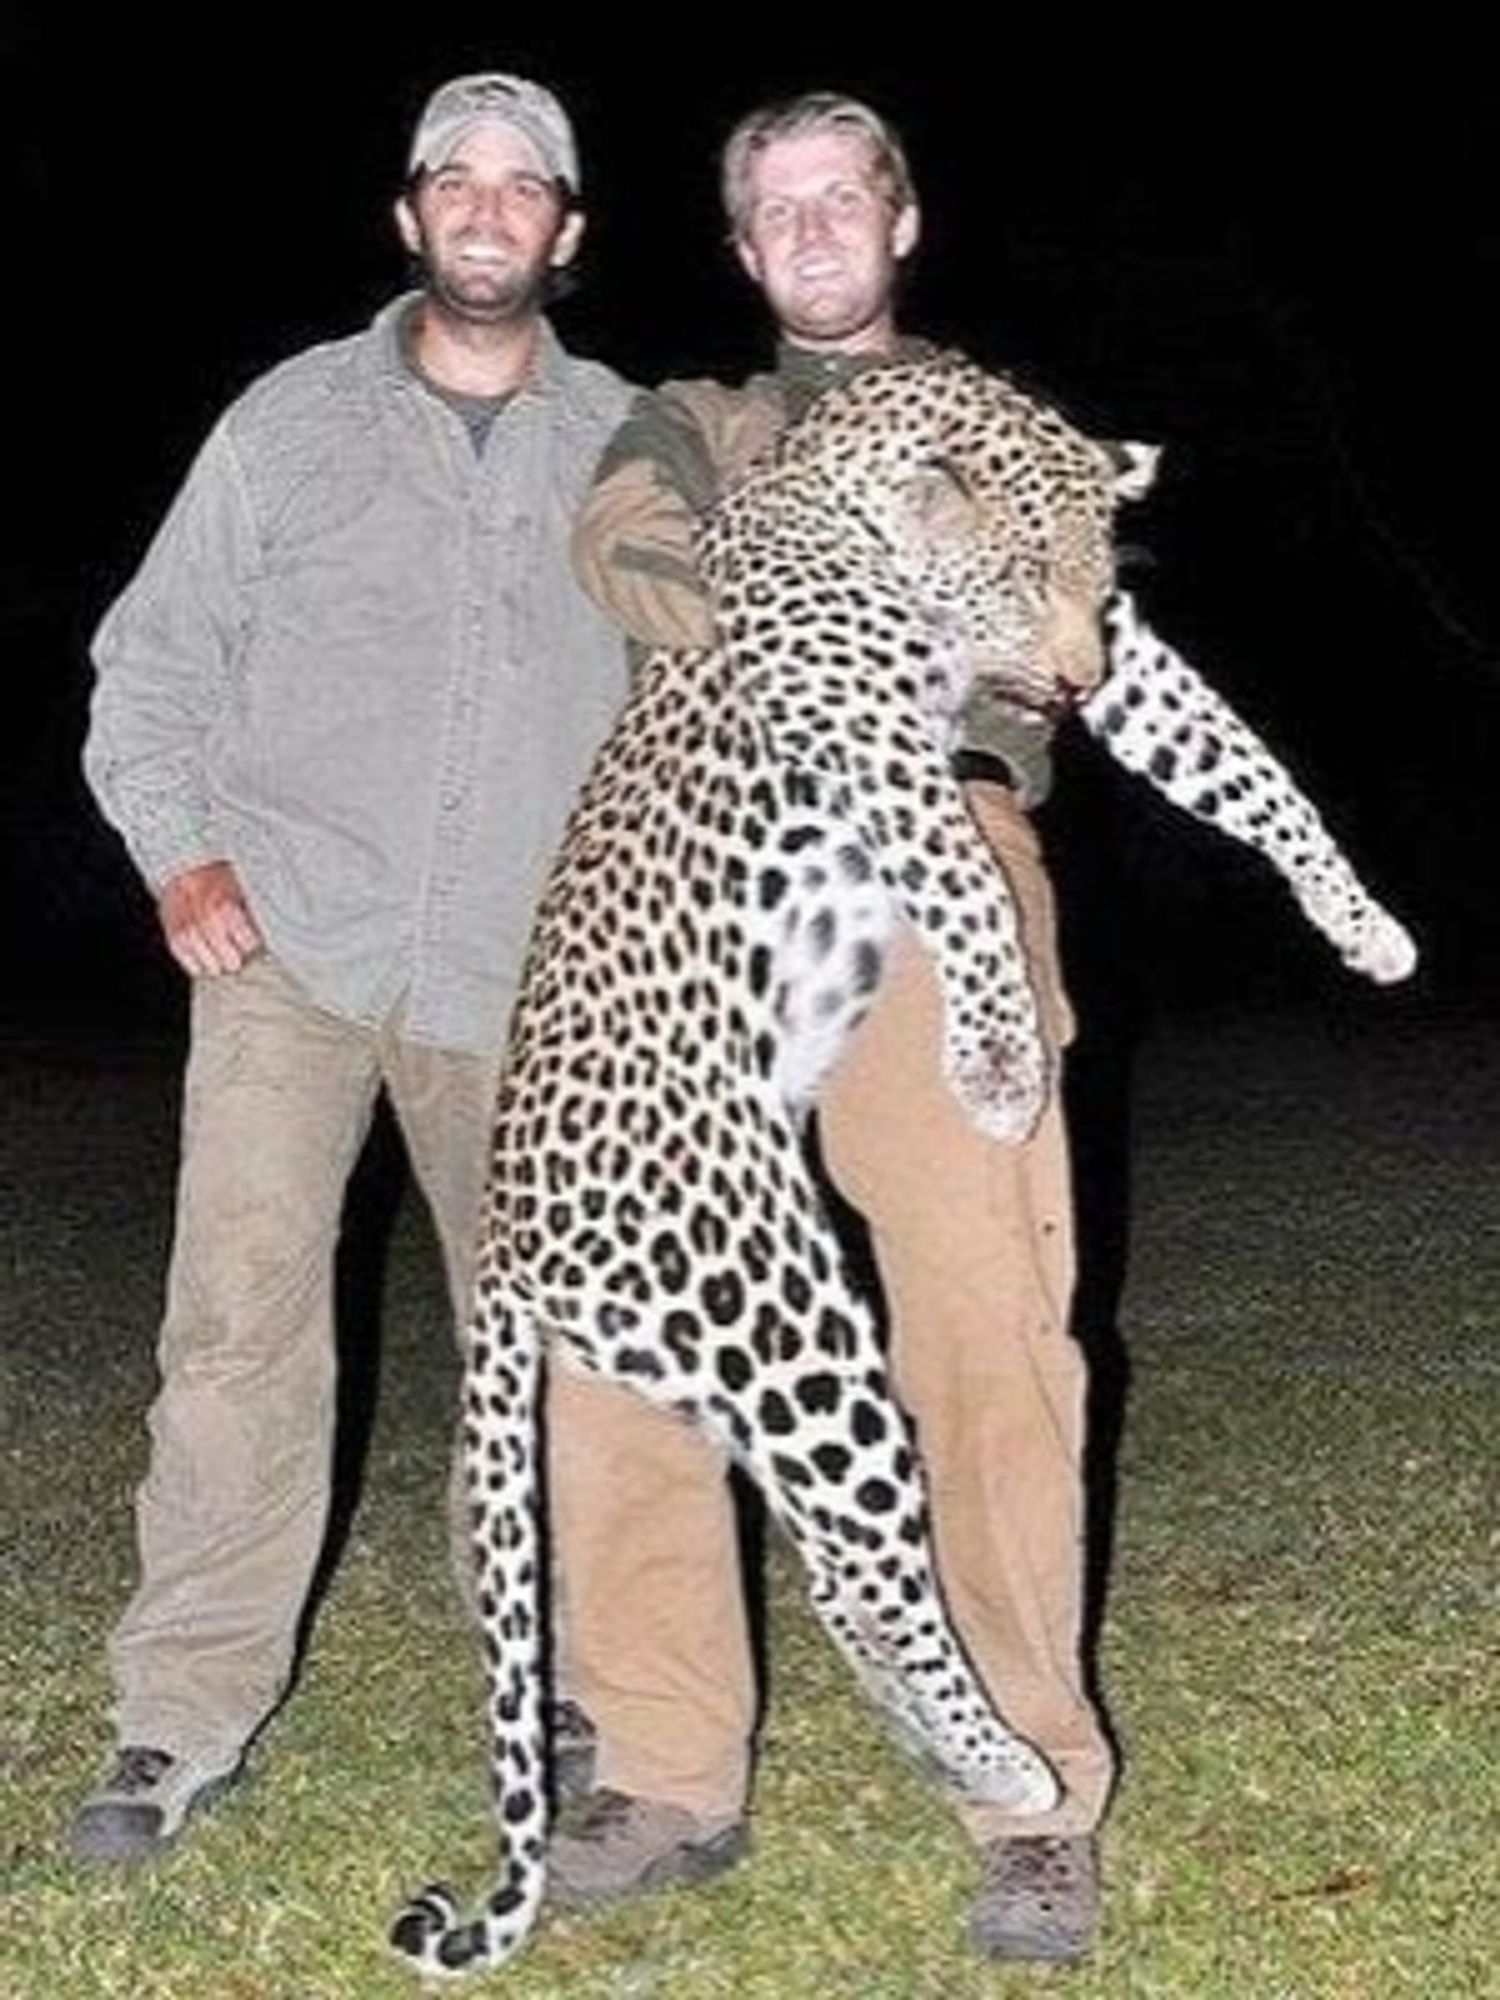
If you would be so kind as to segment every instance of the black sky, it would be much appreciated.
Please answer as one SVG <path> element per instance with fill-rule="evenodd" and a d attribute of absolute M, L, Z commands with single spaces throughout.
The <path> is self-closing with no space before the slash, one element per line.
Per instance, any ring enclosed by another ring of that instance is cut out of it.
<path fill-rule="evenodd" d="M 11 250 L 6 336 L 12 531 L 0 556 L 0 606 L 14 722 L 0 765 L 0 890 L 10 926 L 36 942 L 8 1010 L 54 1006 L 59 981 L 130 985 L 143 914 L 112 838 L 98 829 L 76 778 L 89 630 L 136 560 L 205 428 L 231 393 L 288 351 L 361 325 L 403 277 L 388 217 L 411 121 L 431 86 L 470 67 L 518 68 L 553 83 L 578 123 L 591 224 L 584 284 L 560 315 L 565 337 L 639 376 L 743 369 L 763 351 L 763 328 L 722 244 L 712 176 L 715 146 L 739 111 L 769 95 L 827 85 L 870 97 L 905 129 L 924 197 L 926 227 L 907 318 L 1050 391 L 1095 431 L 1151 437 L 1166 447 L 1159 490 L 1127 528 L 1142 557 L 1135 581 L 1156 622 L 1264 728 L 1325 804 L 1365 870 L 1452 968 L 1500 959 L 1500 846 L 1492 829 L 1500 713 L 1500 586 L 1493 552 L 1500 128 L 1483 53 L 1432 32 L 1308 47 L 1268 32 L 1106 43 L 1076 23 L 1014 30 L 935 25 L 905 36 L 751 29 L 710 11 L 696 34 L 637 16 L 630 40 L 579 27 L 520 35 L 258 28 L 248 41 L 237 18 L 172 32 L 132 16 L 85 33 L 13 9 L 0 33 L 6 113 L 0 147 Z M 1143 813 L 1104 821 L 1126 888 L 1200 922 L 1229 864 Z"/>

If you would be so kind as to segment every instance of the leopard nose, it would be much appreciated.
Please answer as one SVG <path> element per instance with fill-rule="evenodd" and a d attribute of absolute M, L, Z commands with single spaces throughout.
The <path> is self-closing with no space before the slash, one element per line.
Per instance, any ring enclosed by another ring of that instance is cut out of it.
<path fill-rule="evenodd" d="M 1058 699 L 1064 705 L 1070 705 L 1097 687 L 1104 675 L 1106 662 L 1103 639 L 1096 613 L 1072 599 L 1053 597 L 1043 627 L 1040 650 L 1055 681 Z"/>

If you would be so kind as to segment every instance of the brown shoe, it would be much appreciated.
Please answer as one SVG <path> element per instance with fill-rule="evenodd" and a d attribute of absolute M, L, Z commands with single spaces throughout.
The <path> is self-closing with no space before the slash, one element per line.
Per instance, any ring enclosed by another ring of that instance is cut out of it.
<path fill-rule="evenodd" d="M 988 1842 L 983 1849 L 984 1876 L 970 1918 L 970 1941 L 983 1956 L 997 1960 L 1060 1962 L 1079 1959 L 1089 1952 L 1098 1925 L 1099 1887 L 1097 1844 L 1093 1835 L 1086 1835 L 999 1837 Z"/>
<path fill-rule="evenodd" d="M 603 1787 L 562 1817 L 549 1849 L 547 1898 L 551 1907 L 560 1910 L 586 1909 L 670 1886 L 700 1883 L 732 1867 L 748 1849 L 748 1828 L 739 1815 L 704 1819 L 673 1805 L 637 1798 Z"/>

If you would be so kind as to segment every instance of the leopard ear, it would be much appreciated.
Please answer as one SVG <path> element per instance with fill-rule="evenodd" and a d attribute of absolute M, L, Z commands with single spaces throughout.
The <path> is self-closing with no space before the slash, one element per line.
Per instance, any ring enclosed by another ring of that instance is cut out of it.
<path fill-rule="evenodd" d="M 1116 496 L 1124 501 L 1141 498 L 1153 483 L 1161 454 L 1160 446 L 1126 440 L 1111 442 L 1107 447 L 1116 466 L 1114 486 Z"/>

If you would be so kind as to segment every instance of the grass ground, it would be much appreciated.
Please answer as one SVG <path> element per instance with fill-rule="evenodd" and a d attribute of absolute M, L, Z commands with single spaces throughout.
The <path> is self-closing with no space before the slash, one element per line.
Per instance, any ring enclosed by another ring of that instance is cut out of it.
<path fill-rule="evenodd" d="M 965 1954 L 962 1932 L 974 1861 L 939 1802 L 893 1753 L 806 1615 L 785 1558 L 770 1559 L 772 1689 L 750 1862 L 711 1888 L 548 1927 L 516 1965 L 477 1987 L 527 2000 L 981 2000 L 1057 1992 L 1076 2000 L 1442 2000 L 1500 1994 L 1500 1691 L 1497 1686 L 1500 1046 L 1482 1021 L 1430 1009 L 1360 1005 L 1340 1014 L 1159 1024 L 1136 1066 L 1130 1266 L 1120 1319 L 1131 1365 L 1100 1666 L 1125 1752 L 1125 1776 L 1105 1838 L 1108 1915 L 1097 1956 L 1081 1970 L 985 1969 Z M 4 1349 L 0 1385 L 0 1786 L 0 1995 L 19 2000 L 382 2000 L 418 1990 L 381 1941 L 404 1892 L 440 1872 L 477 1891 L 491 1871 L 475 1664 L 448 1586 L 440 1517 L 448 1373 L 433 1259 L 413 1204 L 399 1205 L 381 1288 L 381 1390 L 360 1505 L 297 1689 L 232 1798 L 163 1864 L 122 1876 L 79 1872 L 59 1856 L 58 1832 L 107 1748 L 103 1638 L 130 1574 L 129 1492 L 141 1469 L 152 1328 L 170 1201 L 171 1084 L 155 1053 L 12 1050 L 0 1057 Z"/>

